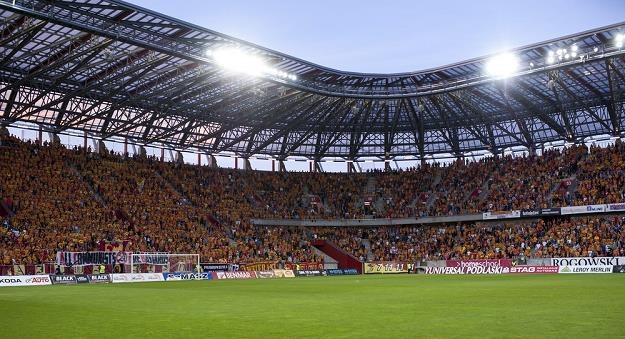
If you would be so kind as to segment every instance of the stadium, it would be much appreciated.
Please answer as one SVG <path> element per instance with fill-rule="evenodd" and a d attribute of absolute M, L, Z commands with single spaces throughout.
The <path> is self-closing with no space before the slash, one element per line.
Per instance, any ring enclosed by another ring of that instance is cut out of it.
<path fill-rule="evenodd" d="M 622 328 L 625 310 L 625 166 L 625 22 L 618 23 L 443 66 L 405 73 L 357 73 L 326 67 L 119 0 L 0 0 L 0 312 L 3 338 L 236 337 L 254 338 L 383 337 L 625 337 Z"/>

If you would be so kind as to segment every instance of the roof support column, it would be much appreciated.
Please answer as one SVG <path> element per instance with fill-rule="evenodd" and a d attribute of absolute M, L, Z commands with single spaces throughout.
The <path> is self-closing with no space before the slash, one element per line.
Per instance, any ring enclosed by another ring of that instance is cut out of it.
<path fill-rule="evenodd" d="M 88 142 L 87 133 L 85 130 L 83 133 L 83 147 L 84 153 L 87 153 Z"/>
<path fill-rule="evenodd" d="M 389 158 L 385 158 L 384 163 L 385 172 L 386 171 L 390 171 L 392 170 L 391 165 L 391 160 Z"/>
<path fill-rule="evenodd" d="M 240 169 L 247 171 L 252 169 L 251 164 L 249 160 L 249 158 L 242 158 L 243 162 L 242 164 L 242 168 Z"/>
<path fill-rule="evenodd" d="M 314 172 L 324 172 L 323 168 L 320 161 L 316 160 L 315 159 L 313 163 L 314 165 Z"/>
<path fill-rule="evenodd" d="M 216 163 L 216 159 L 213 155 L 209 154 L 206 154 L 207 159 L 207 163 L 208 167 L 213 168 L 218 168 L 217 161 Z"/>
<path fill-rule="evenodd" d="M 345 163 L 347 164 L 347 169 L 348 173 L 355 173 L 357 172 L 356 168 L 354 164 L 354 160 L 349 160 Z"/>
<path fill-rule="evenodd" d="M 98 154 L 102 155 L 103 154 L 107 153 L 107 149 L 105 144 L 103 140 L 98 140 L 97 143 Z"/>
<path fill-rule="evenodd" d="M 60 145 L 61 143 L 60 137 L 59 137 L 58 133 L 52 132 L 48 132 L 48 135 L 50 140 L 52 144 L 55 144 Z"/>
<path fill-rule="evenodd" d="M 144 146 L 139 146 L 139 156 L 143 158 L 146 158 L 147 156 L 147 152 Z"/>

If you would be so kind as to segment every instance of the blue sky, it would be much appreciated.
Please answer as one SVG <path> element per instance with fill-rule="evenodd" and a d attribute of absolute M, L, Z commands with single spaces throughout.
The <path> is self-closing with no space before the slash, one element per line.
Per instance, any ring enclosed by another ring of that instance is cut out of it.
<path fill-rule="evenodd" d="M 130 0 L 135 4 L 220 32 L 304 59 L 321 65 L 347 71 L 370 72 L 401 72 L 418 70 L 439 66 L 512 48 L 619 22 L 625 21 L 625 0 L 604 0 L 594 1 L 565 0 L 541 1 L 447 0 L 427 1 L 407 0 L 385 1 L 326 1 L 265 1 L 235 0 L 221 1 L 199 0 Z"/>

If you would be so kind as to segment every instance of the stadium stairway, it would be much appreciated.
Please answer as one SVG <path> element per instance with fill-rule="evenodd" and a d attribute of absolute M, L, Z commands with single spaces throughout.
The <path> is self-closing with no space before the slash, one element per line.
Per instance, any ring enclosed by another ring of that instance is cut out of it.
<path fill-rule="evenodd" d="M 367 181 L 367 183 L 365 187 L 365 195 L 371 194 L 375 194 L 377 184 L 377 180 L 374 176 L 370 176 Z"/>
<path fill-rule="evenodd" d="M 313 246 L 338 262 L 338 268 L 343 269 L 356 269 L 360 273 L 362 273 L 362 263 L 355 257 L 351 254 L 342 249 L 333 243 L 329 241 L 325 240 L 316 240 L 312 242 Z"/>
<path fill-rule="evenodd" d="M 571 181 L 571 185 L 569 185 L 563 193 L 565 193 L 568 191 L 573 197 L 578 188 L 579 183 L 576 175 L 574 175 L 570 177 L 569 178 L 559 179 L 554 183 L 546 199 L 550 207 L 552 204 L 553 198 L 556 193 L 560 190 L 564 181 Z"/>
<path fill-rule="evenodd" d="M 70 172 L 80 179 L 87 187 L 90 192 L 94 197 L 103 207 L 108 208 L 108 204 L 106 200 L 95 187 L 93 180 L 88 176 L 80 171 L 78 167 L 72 163 L 66 162 L 66 165 Z"/>
<path fill-rule="evenodd" d="M 160 171 L 155 169 L 154 172 L 156 177 L 165 185 L 174 192 L 175 192 L 185 201 L 190 205 L 197 209 L 198 207 L 192 199 L 190 199 L 189 195 L 184 192 L 182 188 L 176 186 L 163 175 Z M 207 212 L 205 221 L 207 220 L 203 225 L 207 230 L 210 226 L 206 223 L 210 223 L 213 227 L 218 228 L 222 227 L 226 232 L 229 238 L 228 240 L 231 244 L 236 242 L 233 238 L 232 232 L 230 228 L 222 225 L 212 214 Z"/>
<path fill-rule="evenodd" d="M 437 192 L 436 188 L 438 185 L 442 180 L 442 175 L 443 171 L 440 167 L 436 172 L 435 178 L 430 186 L 430 194 L 428 199 L 426 203 L 426 211 L 430 211 L 434 205 L 434 204 L 438 197 L 439 192 Z"/>
<path fill-rule="evenodd" d="M 7 199 L 9 198 L 5 199 L 0 199 L 0 217 L 12 217 L 16 214 L 12 211 L 11 207 L 8 206 L 6 202 L 10 201 Z"/>
<path fill-rule="evenodd" d="M 315 254 L 320 257 L 323 258 L 323 263 L 324 269 L 336 269 L 338 268 L 338 264 L 337 260 L 336 260 L 320 250 L 313 246 Z"/>
<path fill-rule="evenodd" d="M 482 184 L 481 189 L 482 190 L 478 197 L 477 196 L 478 201 L 482 202 L 486 200 L 490 192 L 490 186 L 491 181 L 493 178 L 494 170 L 489 173 L 489 174 Z"/>
<path fill-rule="evenodd" d="M 367 261 L 374 261 L 375 258 L 373 253 L 371 249 L 371 243 L 369 239 L 361 239 L 361 244 L 363 245 L 367 252 Z"/>

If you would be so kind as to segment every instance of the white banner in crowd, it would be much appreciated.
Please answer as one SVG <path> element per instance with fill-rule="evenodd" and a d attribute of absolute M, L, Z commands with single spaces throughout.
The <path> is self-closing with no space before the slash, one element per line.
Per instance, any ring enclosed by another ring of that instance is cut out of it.
<path fill-rule="evenodd" d="M 551 266 L 591 266 L 604 265 L 608 266 L 621 265 L 625 265 L 625 257 L 575 257 L 571 258 L 551 258 Z"/>
<path fill-rule="evenodd" d="M 561 210 L 561 214 L 564 215 L 574 214 L 597 213 L 601 213 L 606 212 L 606 205 L 587 205 L 585 206 L 578 206 L 562 207 Z"/>
<path fill-rule="evenodd" d="M 616 204 L 608 204 L 606 208 L 606 212 L 614 212 L 625 211 L 625 203 L 618 203 Z"/>
<path fill-rule="evenodd" d="M 520 210 L 514 210 L 512 211 L 487 212 L 483 213 L 482 218 L 483 216 L 483 220 L 490 220 L 505 219 L 518 218 L 522 215 Z"/>

